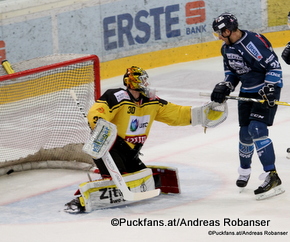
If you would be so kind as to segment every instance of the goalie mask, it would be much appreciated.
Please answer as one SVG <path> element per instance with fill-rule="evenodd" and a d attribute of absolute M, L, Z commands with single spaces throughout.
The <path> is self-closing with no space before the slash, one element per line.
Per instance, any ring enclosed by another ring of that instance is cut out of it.
<path fill-rule="evenodd" d="M 138 91 L 144 96 L 150 98 L 154 98 L 155 96 L 155 91 L 150 89 L 149 77 L 147 73 L 144 69 L 141 68 L 136 66 L 132 66 L 131 68 L 128 68 L 123 78 L 123 82 L 126 87 L 130 89 Z"/>

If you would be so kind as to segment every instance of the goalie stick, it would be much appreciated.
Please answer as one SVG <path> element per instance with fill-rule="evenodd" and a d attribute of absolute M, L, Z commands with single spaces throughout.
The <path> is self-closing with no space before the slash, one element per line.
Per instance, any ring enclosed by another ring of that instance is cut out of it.
<path fill-rule="evenodd" d="M 74 101 L 75 101 L 76 105 L 79 109 L 82 114 L 86 120 L 87 122 L 87 118 L 86 115 L 84 111 L 80 105 L 80 103 L 78 99 L 74 90 L 72 89 L 70 89 L 70 94 Z"/>
<path fill-rule="evenodd" d="M 131 192 L 128 188 L 125 181 L 111 156 L 109 151 L 115 141 L 117 134 L 117 129 L 114 124 L 103 119 L 99 119 L 93 132 L 89 140 L 85 143 L 82 150 L 97 159 L 102 158 L 104 163 L 108 170 L 113 180 L 117 187 L 122 192 L 124 200 L 131 201 L 135 201 L 142 200 L 154 197 L 160 195 L 160 189 L 158 189 L 137 193 Z M 75 93 L 72 89 L 70 93 L 83 115 L 87 122 L 87 118 L 84 112 L 80 107 L 79 102 Z"/>
<path fill-rule="evenodd" d="M 249 98 L 245 97 L 231 96 L 226 96 L 227 99 L 229 99 L 241 101 L 256 102 L 260 103 L 264 103 L 266 100 L 261 99 Z M 275 104 L 278 105 L 290 106 L 290 103 L 286 102 L 279 101 L 275 101 Z M 206 93 L 200 92 L 200 96 L 205 96 L 209 97 L 211 95 L 210 93 Z"/>

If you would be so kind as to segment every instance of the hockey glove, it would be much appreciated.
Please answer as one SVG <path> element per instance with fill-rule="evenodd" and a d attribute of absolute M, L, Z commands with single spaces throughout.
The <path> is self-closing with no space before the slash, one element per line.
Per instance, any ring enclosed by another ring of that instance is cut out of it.
<path fill-rule="evenodd" d="M 274 85 L 270 84 L 269 84 L 265 86 L 261 89 L 260 89 L 258 93 L 262 96 L 263 100 L 265 100 L 267 103 L 269 107 L 274 107 L 275 105 L 276 98 L 275 95 L 275 90 Z"/>
<path fill-rule="evenodd" d="M 282 59 L 289 65 L 290 65 L 290 42 L 289 42 L 283 51 L 281 55 Z"/>
<path fill-rule="evenodd" d="M 233 87 L 231 83 L 229 82 L 221 82 L 217 84 L 216 85 L 211 95 L 211 101 L 218 102 L 218 103 L 222 103 L 226 100 L 226 96 L 228 96 L 233 89 Z"/>

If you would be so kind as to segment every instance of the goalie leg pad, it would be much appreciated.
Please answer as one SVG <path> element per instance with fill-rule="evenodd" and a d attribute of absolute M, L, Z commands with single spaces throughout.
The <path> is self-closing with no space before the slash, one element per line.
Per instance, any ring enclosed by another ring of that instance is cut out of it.
<path fill-rule="evenodd" d="M 152 169 L 155 182 L 155 188 L 159 188 L 160 189 L 162 193 L 180 193 L 180 189 L 179 182 L 178 172 L 177 168 L 162 166 L 147 166 L 147 167 Z"/>
<path fill-rule="evenodd" d="M 133 202 L 131 201 L 125 201 L 121 192 L 114 183 L 111 179 L 102 179 L 95 181 L 82 183 L 79 187 L 84 203 L 85 208 L 87 212 L 98 209 L 111 207 L 125 205 Z M 132 192 L 143 192 L 155 189 L 155 185 L 151 169 L 147 168 L 136 172 L 123 175 L 125 181 L 127 185 Z"/>

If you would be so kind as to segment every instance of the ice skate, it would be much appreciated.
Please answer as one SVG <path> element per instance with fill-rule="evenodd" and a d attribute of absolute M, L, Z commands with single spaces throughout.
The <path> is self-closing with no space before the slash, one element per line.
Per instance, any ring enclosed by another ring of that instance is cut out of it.
<path fill-rule="evenodd" d="M 286 158 L 289 159 L 290 159 L 290 148 L 287 148 L 286 152 L 287 152 Z"/>
<path fill-rule="evenodd" d="M 237 180 L 236 183 L 237 186 L 241 188 L 242 188 L 246 187 L 250 177 L 250 175 L 244 175 L 246 176 L 240 175 Z"/>
<path fill-rule="evenodd" d="M 78 213 L 84 213 L 85 211 L 85 207 L 81 205 L 79 197 L 78 197 L 74 199 L 68 203 L 65 204 L 65 208 L 64 210 L 65 212 L 77 214 Z"/>
<path fill-rule="evenodd" d="M 237 178 L 236 185 L 240 188 L 240 192 L 242 192 L 244 188 L 245 187 L 246 187 L 250 178 L 251 170 L 251 168 L 245 169 L 244 169 L 240 167 L 239 167 L 238 171 L 239 175 L 238 180 Z"/>
<path fill-rule="evenodd" d="M 271 172 L 265 173 L 266 175 L 264 183 L 257 189 L 254 192 L 255 195 L 257 200 L 261 200 L 266 199 L 283 193 L 286 191 L 282 188 L 281 184 L 282 184 L 281 180 L 278 175 L 276 171 L 269 171 Z"/>

